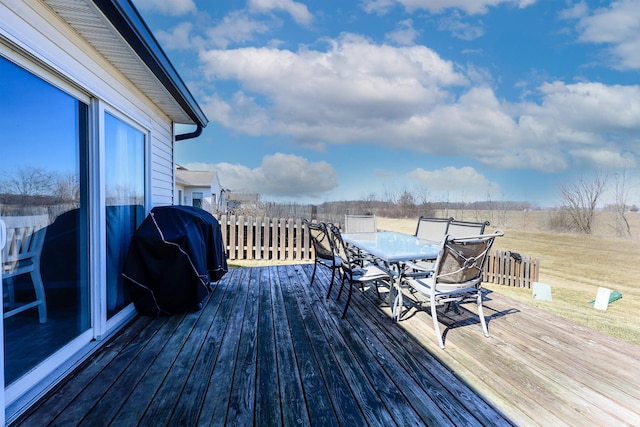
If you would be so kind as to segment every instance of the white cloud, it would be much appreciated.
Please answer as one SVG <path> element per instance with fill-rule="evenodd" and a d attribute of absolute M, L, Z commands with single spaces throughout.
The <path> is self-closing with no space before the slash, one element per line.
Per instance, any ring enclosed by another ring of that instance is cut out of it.
<path fill-rule="evenodd" d="M 422 186 L 437 197 L 450 196 L 452 200 L 482 200 L 488 194 L 497 194 L 501 191 L 499 185 L 491 181 L 471 167 L 464 167 L 460 168 L 450 167 L 446 167 L 439 170 L 430 171 L 420 168 L 415 169 L 407 174 L 411 181 Z"/>
<path fill-rule="evenodd" d="M 202 71 L 210 80 L 220 84 L 225 80 L 237 82 L 239 89 L 233 94 L 219 94 L 205 99 L 203 104 L 210 119 L 238 132 L 254 135 L 285 135 L 298 145 L 322 151 L 329 144 L 347 144 L 368 143 L 443 156 L 466 156 L 496 168 L 533 169 L 550 172 L 563 170 L 586 161 L 582 150 L 588 147 L 605 147 L 608 152 L 626 153 L 623 158 L 625 164 L 632 164 L 640 153 L 640 86 L 608 86 L 602 83 L 584 82 L 572 84 L 553 82 L 529 89 L 538 102 L 509 103 L 499 98 L 485 82 L 491 78 L 473 67 L 463 69 L 444 59 L 425 46 L 399 47 L 374 44 L 364 38 L 348 34 L 331 42 L 328 51 L 302 49 L 297 52 L 272 48 L 255 48 L 211 50 L 201 53 Z M 593 156 L 590 161 L 611 164 L 613 156 Z"/>
<path fill-rule="evenodd" d="M 308 25 L 313 21 L 313 16 L 309 11 L 305 4 L 289 0 L 249 0 L 248 4 L 250 11 L 255 12 L 266 13 L 271 11 L 278 10 L 286 12 L 299 24 L 304 25 Z"/>
<path fill-rule="evenodd" d="M 484 35 L 485 30 L 482 24 L 478 24 L 476 25 L 465 22 L 458 12 L 454 12 L 449 16 L 443 17 L 439 22 L 439 29 L 450 32 L 454 37 L 468 41 L 476 39 Z"/>
<path fill-rule="evenodd" d="M 394 31 L 387 34 L 385 38 L 390 41 L 398 45 L 402 45 L 406 46 L 413 45 L 419 33 L 413 26 L 412 20 L 408 19 L 398 23 L 398 28 Z"/>
<path fill-rule="evenodd" d="M 267 24 L 263 22 L 255 20 L 246 14 L 240 11 L 236 11 L 230 13 L 217 25 L 207 30 L 207 35 L 213 46 L 224 48 L 228 47 L 231 43 L 242 43 L 252 41 L 255 34 L 263 34 L 268 32 L 269 28 Z"/>
<path fill-rule="evenodd" d="M 390 46 L 373 44 L 362 38 L 346 34 L 340 39 L 332 41 L 329 51 L 303 50 L 296 52 L 271 48 L 249 48 L 229 50 L 210 50 L 201 54 L 202 70 L 210 80 L 237 80 L 246 92 L 268 100 L 253 110 L 269 107 L 269 127 L 258 132 L 292 134 L 301 139 L 323 139 L 349 141 L 371 132 L 373 136 L 384 121 L 403 121 L 407 116 L 439 103 L 450 96 L 442 87 L 468 84 L 466 78 L 454 69 L 453 64 L 440 58 L 435 52 L 423 46 L 397 48 Z M 247 104 L 243 104 L 242 109 L 234 119 L 238 128 L 245 128 Z M 235 96 L 246 103 L 249 96 Z M 236 100 L 228 100 L 232 105 Z"/>
<path fill-rule="evenodd" d="M 189 13 L 195 13 L 197 10 L 195 3 L 191 0 L 164 0 L 160 1 L 156 0 L 135 0 L 136 7 L 144 11 L 151 11 L 171 16 L 177 16 Z"/>
<path fill-rule="evenodd" d="M 193 25 L 187 21 L 174 27 L 169 31 L 163 31 L 161 30 L 156 33 L 156 36 L 165 50 L 189 50 L 203 46 L 204 41 L 201 38 L 192 36 Z"/>
<path fill-rule="evenodd" d="M 390 10 L 393 5 L 400 4 L 409 11 L 420 9 L 428 10 L 433 13 L 439 13 L 449 9 L 459 9 L 470 15 L 487 13 L 488 9 L 502 4 L 506 4 L 521 8 L 534 4 L 537 0 L 362 0 L 362 7 L 366 12 L 383 14 Z"/>
<path fill-rule="evenodd" d="M 238 192 L 247 191 L 259 193 L 266 196 L 311 197 L 320 197 L 325 193 L 336 188 L 338 184 L 336 171 L 326 162 L 310 162 L 301 156 L 279 153 L 264 157 L 261 166 L 253 169 L 243 165 L 224 163 L 213 164 L 201 163 L 190 163 L 182 166 L 192 170 L 212 170 L 219 173 L 222 186 Z"/>
<path fill-rule="evenodd" d="M 595 149 L 582 149 L 572 150 L 571 153 L 577 162 L 588 167 L 594 167 L 597 171 L 598 169 L 607 170 L 632 169 L 638 165 L 636 156 L 628 152 L 622 153 L 617 150 L 613 149 L 610 150 L 605 148 L 601 149 Z"/>
<path fill-rule="evenodd" d="M 580 3 L 572 8 L 563 12 L 562 17 L 578 19 L 577 27 L 580 33 L 579 39 L 581 42 L 607 45 L 612 59 L 612 64 L 615 68 L 636 70 L 640 68 L 640 2 L 636 0 L 622 0 L 612 2 L 607 8 L 599 8 L 590 13 L 584 3 Z"/>

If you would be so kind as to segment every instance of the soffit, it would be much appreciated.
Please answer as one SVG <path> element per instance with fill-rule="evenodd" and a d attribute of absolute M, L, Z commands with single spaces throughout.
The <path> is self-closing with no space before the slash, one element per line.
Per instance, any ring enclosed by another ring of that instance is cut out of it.
<path fill-rule="evenodd" d="M 46 4 L 117 68 L 176 123 L 197 124 L 196 122 L 181 105 L 109 21 L 92 2 L 84 0 L 45 0 Z"/>

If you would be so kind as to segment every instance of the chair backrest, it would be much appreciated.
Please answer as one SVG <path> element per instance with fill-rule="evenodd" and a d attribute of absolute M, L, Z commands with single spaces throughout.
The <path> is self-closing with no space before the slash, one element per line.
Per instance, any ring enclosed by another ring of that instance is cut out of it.
<path fill-rule="evenodd" d="M 481 222 L 460 221 L 452 219 L 449 224 L 447 234 L 458 238 L 481 235 L 484 234 L 486 226 L 490 225 L 489 221 Z"/>
<path fill-rule="evenodd" d="M 420 216 L 418 220 L 415 236 L 422 239 L 438 242 L 441 242 L 448 233 L 449 224 L 454 218 L 431 218 Z"/>
<path fill-rule="evenodd" d="M 345 215 L 345 233 L 354 233 L 369 232 L 369 233 L 377 231 L 375 215 Z"/>
<path fill-rule="evenodd" d="M 449 235 L 444 239 L 440 253 L 436 262 L 434 278 L 435 282 L 435 289 L 439 291 L 452 291 L 479 286 L 482 281 L 482 272 L 495 237 L 504 235 L 502 231 L 498 230 L 491 234 L 472 236 L 463 238 L 459 238 Z"/>
<path fill-rule="evenodd" d="M 309 231 L 309 235 L 313 246 L 316 258 L 320 258 L 324 259 L 333 260 L 334 256 L 333 242 L 327 225 L 323 222 L 317 223 L 313 223 L 307 220 L 303 221 Z"/>
<path fill-rule="evenodd" d="M 22 216 L 7 216 L 2 218 L 6 226 L 6 245 L 3 251 L 3 256 L 2 263 L 5 274 L 9 274 L 15 265 L 21 261 L 31 259 L 35 260 L 39 259 L 42 249 L 46 232 L 46 228 L 49 224 L 49 215 L 44 215 Z"/>
<path fill-rule="evenodd" d="M 340 229 L 333 224 L 329 224 L 328 227 L 330 231 L 333 243 L 333 246 L 341 260 L 341 266 L 343 270 L 349 274 L 351 274 L 352 259 L 348 250 L 342 238 Z"/>

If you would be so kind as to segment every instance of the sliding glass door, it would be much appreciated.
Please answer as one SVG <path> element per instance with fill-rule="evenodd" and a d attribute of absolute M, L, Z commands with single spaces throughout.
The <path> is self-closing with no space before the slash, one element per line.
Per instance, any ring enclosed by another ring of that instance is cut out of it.
<path fill-rule="evenodd" d="M 107 232 L 106 236 L 107 270 L 107 317 L 110 318 L 132 302 L 121 274 L 131 237 L 144 218 L 145 214 L 144 204 L 145 200 L 145 132 L 109 113 L 105 113 L 105 148 L 106 218 Z"/>
<path fill-rule="evenodd" d="M 87 167 L 88 123 L 88 99 L 71 95 L 0 56 L 0 126 L 1 132 L 0 179 L 0 217 L 7 226 L 7 243 L 2 261 L 5 384 L 10 387 L 57 351 L 88 330 L 91 326 L 88 272 L 89 255 L 88 222 L 88 175 Z"/>

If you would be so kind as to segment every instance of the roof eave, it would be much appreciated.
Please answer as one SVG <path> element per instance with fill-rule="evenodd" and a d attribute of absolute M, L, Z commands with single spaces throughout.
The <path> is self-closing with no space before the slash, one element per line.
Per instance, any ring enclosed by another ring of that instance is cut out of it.
<path fill-rule="evenodd" d="M 156 40 L 133 4 L 128 0 L 93 0 L 96 5 L 123 37 L 144 63 L 159 80 L 199 128 L 205 127 L 208 123 L 208 119 Z"/>

